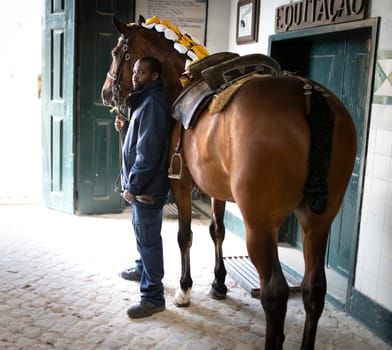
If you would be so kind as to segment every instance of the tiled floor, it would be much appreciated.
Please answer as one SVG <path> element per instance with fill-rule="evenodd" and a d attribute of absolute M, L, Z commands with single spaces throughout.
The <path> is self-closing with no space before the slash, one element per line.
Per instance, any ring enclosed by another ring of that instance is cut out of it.
<path fill-rule="evenodd" d="M 132 321 L 126 317 L 126 310 L 131 304 L 139 301 L 139 284 L 122 280 L 117 274 L 124 268 L 130 265 L 135 251 L 133 234 L 130 226 L 129 213 L 114 215 L 78 217 L 47 209 L 40 205 L 0 205 L 0 349 L 12 350 L 21 349 L 84 349 L 196 349 L 200 350 L 219 349 L 263 349 L 265 330 L 265 319 L 259 301 L 253 298 L 228 276 L 227 281 L 229 292 L 226 300 L 218 301 L 209 298 L 208 292 L 213 276 L 214 250 L 207 227 L 208 223 L 205 219 L 194 220 L 193 226 L 194 238 L 191 252 L 193 287 L 191 305 L 187 308 L 177 308 L 172 302 L 180 274 L 180 258 L 177 243 L 177 222 L 173 220 L 164 220 L 163 233 L 165 260 L 165 289 L 167 310 L 144 320 Z M 354 320 L 328 303 L 319 324 L 316 349 L 391 349 Z M 304 321 L 304 313 L 300 295 L 294 295 L 289 301 L 285 327 L 285 349 L 299 349 Z M 223 248 L 227 255 L 244 254 L 244 243 L 228 232 Z"/>

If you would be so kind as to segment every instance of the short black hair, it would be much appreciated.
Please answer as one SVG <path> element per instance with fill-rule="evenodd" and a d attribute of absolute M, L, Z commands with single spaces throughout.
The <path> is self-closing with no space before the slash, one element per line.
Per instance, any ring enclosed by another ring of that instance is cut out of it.
<path fill-rule="evenodd" d="M 144 56 L 139 59 L 140 62 L 147 62 L 149 65 L 152 73 L 156 72 L 157 74 L 158 72 L 159 77 L 161 76 L 162 66 L 159 60 L 154 57 L 150 56 Z"/>

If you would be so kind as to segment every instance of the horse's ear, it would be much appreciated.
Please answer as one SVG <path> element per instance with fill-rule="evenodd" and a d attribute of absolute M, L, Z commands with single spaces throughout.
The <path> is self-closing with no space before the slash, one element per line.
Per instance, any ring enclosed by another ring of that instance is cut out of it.
<path fill-rule="evenodd" d="M 128 28 L 126 24 L 123 23 L 118 20 L 113 16 L 112 21 L 113 19 L 113 23 L 117 29 L 121 34 L 126 34 L 128 32 Z"/>
<path fill-rule="evenodd" d="M 141 15 L 140 14 L 138 20 L 137 24 L 140 25 L 141 25 L 141 24 L 146 22 L 145 18 Z"/>

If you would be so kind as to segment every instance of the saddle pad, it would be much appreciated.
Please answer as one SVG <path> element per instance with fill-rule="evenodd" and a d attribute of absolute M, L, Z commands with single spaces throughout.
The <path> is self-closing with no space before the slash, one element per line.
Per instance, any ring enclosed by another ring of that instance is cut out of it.
<path fill-rule="evenodd" d="M 261 74 L 253 73 L 255 74 L 248 75 L 244 77 L 237 80 L 230 85 L 226 88 L 214 96 L 211 103 L 210 102 L 209 109 L 210 113 L 218 113 L 222 111 L 226 106 L 237 91 L 241 87 L 247 82 L 253 79 L 272 75 L 268 74 Z"/>
<path fill-rule="evenodd" d="M 214 94 L 214 91 L 211 90 L 208 85 L 204 80 L 200 79 L 201 80 L 196 81 L 185 88 L 181 94 L 178 97 L 173 104 L 171 113 L 173 118 L 177 120 L 187 129 L 193 125 L 192 118 L 198 115 L 198 110 L 200 113 L 200 106 L 203 105 L 204 106 L 203 102 Z"/>

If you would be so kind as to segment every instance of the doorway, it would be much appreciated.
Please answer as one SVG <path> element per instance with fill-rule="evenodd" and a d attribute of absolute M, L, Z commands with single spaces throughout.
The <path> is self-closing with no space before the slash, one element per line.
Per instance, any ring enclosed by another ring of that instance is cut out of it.
<path fill-rule="evenodd" d="M 352 115 L 356 126 L 358 138 L 358 148 L 353 173 L 340 210 L 331 227 L 326 257 L 327 267 L 338 273 L 339 277 L 344 279 L 347 286 L 353 272 L 357 247 L 359 214 L 361 203 L 361 197 L 367 138 L 367 128 L 370 109 L 371 87 L 373 76 L 377 26 L 377 20 L 367 20 L 348 24 L 329 26 L 325 27 L 274 35 L 270 37 L 270 55 L 280 63 L 283 69 L 314 80 L 332 90 L 343 102 Z M 280 236 L 297 249 L 302 250 L 301 232 L 294 216 L 288 219 Z"/>

